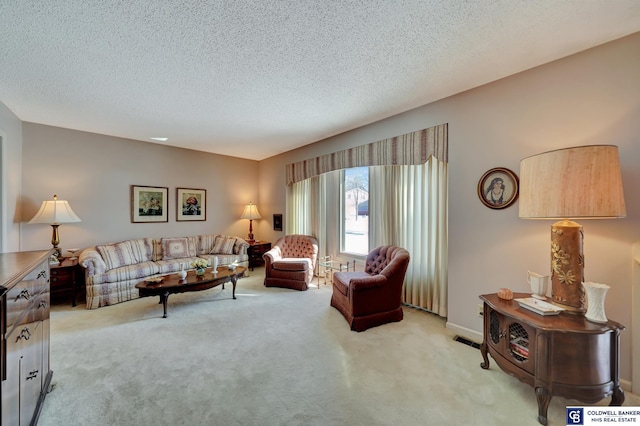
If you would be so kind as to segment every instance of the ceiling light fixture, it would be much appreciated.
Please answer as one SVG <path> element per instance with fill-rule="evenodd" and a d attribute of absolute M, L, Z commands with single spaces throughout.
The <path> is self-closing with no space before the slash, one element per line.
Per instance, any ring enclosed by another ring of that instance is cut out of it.
<path fill-rule="evenodd" d="M 166 141 L 169 139 L 166 137 L 151 137 L 150 139 L 152 140 L 165 142 Z"/>

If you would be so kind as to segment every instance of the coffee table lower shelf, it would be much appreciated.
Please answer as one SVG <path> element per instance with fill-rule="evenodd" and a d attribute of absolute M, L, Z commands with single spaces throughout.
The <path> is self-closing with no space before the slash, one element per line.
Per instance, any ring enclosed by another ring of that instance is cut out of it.
<path fill-rule="evenodd" d="M 146 281 L 136 285 L 140 297 L 159 296 L 160 300 L 159 303 L 163 303 L 163 318 L 167 318 L 167 307 L 169 295 L 173 294 L 206 290 L 221 285 L 224 287 L 224 283 L 231 282 L 233 286 L 232 297 L 236 300 L 235 291 L 238 278 L 243 276 L 247 267 L 238 266 L 235 270 L 230 270 L 226 267 L 218 267 L 216 273 L 213 273 L 211 268 L 208 268 L 203 276 L 197 276 L 195 271 L 188 271 L 186 279 L 180 279 L 177 274 L 172 274 L 162 277 L 162 281 L 157 283 Z"/>

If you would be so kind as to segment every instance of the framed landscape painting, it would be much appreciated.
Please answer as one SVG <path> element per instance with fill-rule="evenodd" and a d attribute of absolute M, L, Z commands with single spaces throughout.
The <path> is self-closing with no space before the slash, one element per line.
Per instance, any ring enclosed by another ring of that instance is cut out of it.
<path fill-rule="evenodd" d="M 177 212 L 176 217 L 177 221 L 206 221 L 206 189 L 177 188 Z"/>
<path fill-rule="evenodd" d="M 168 222 L 168 188 L 164 187 L 158 187 L 131 185 L 131 221 L 134 223 L 143 223 Z"/>

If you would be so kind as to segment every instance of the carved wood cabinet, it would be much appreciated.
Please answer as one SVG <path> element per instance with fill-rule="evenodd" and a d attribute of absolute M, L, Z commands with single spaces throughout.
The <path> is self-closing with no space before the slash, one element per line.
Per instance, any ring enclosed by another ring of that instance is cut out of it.
<path fill-rule="evenodd" d="M 0 414 L 2 425 L 32 425 L 36 423 L 53 374 L 49 362 L 49 320 L 50 308 L 49 257 L 52 251 L 38 251 L 0 254 L 0 317 L 2 334 L 1 343 L 1 380 L 0 395 L 2 402 Z"/>
<path fill-rule="evenodd" d="M 605 324 L 598 324 L 587 321 L 584 316 L 566 313 L 544 316 L 520 307 L 517 301 L 500 299 L 495 293 L 479 296 L 484 303 L 484 329 L 481 350 L 484 361 L 480 364 L 483 369 L 489 369 L 488 353 L 503 371 L 534 387 L 538 405 L 538 422 L 547 425 L 547 409 L 552 396 L 560 396 L 588 403 L 593 403 L 612 395 L 610 405 L 622 405 L 626 396 L 620 386 L 619 370 L 620 333 L 625 327 L 613 321 L 609 321 Z M 514 294 L 514 299 L 529 297 L 529 293 Z"/>

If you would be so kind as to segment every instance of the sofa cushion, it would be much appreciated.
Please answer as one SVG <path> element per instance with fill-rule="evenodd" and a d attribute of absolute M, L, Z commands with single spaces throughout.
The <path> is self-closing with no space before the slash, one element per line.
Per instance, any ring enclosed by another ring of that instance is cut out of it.
<path fill-rule="evenodd" d="M 137 262 L 136 263 L 146 262 L 152 260 L 153 244 L 153 240 L 150 238 L 143 238 L 141 239 L 129 240 L 132 252 Z"/>
<path fill-rule="evenodd" d="M 187 238 L 161 238 L 162 246 L 162 251 L 163 253 L 162 260 L 167 260 L 185 258 L 189 257 L 189 246 Z"/>
<path fill-rule="evenodd" d="M 154 262 L 150 261 L 136 264 L 118 267 L 108 270 L 101 274 L 97 274 L 86 277 L 87 285 L 93 285 L 105 283 L 115 283 L 123 281 L 138 279 L 142 280 L 142 279 L 159 273 L 158 265 Z"/>
<path fill-rule="evenodd" d="M 363 279 L 371 278 L 371 275 L 365 272 L 357 271 L 350 272 L 337 272 L 333 273 L 333 285 L 334 289 L 346 296 L 349 296 L 349 292 L 351 280 L 354 279 L 360 280 Z"/>
<path fill-rule="evenodd" d="M 188 256 L 191 257 L 196 257 L 198 254 L 197 250 L 198 244 L 198 240 L 199 240 L 198 236 L 189 236 L 191 237 L 187 237 L 188 246 L 187 244 L 188 252 Z"/>
<path fill-rule="evenodd" d="M 244 263 L 248 262 L 248 255 L 244 254 L 243 255 L 231 254 L 205 254 L 198 256 L 201 258 L 207 259 L 211 265 L 212 258 L 216 257 L 218 260 L 218 266 L 224 266 L 230 264 L 234 262 L 240 263 Z"/>
<path fill-rule="evenodd" d="M 104 260 L 107 270 L 109 270 L 137 263 L 137 260 L 134 255 L 129 241 L 125 241 L 117 243 L 96 246 L 96 248 Z"/>
<path fill-rule="evenodd" d="M 211 251 L 215 243 L 216 234 L 207 234 L 205 235 L 200 235 L 198 239 L 198 255 L 205 254 L 209 254 Z"/>
<path fill-rule="evenodd" d="M 276 270 L 289 271 L 308 271 L 311 267 L 311 259 L 289 258 L 283 258 L 272 263 L 272 268 Z"/>
<path fill-rule="evenodd" d="M 158 273 L 163 274 L 174 273 L 182 269 L 186 270 L 193 269 L 191 262 L 199 258 L 197 257 L 187 257 L 185 258 L 163 260 L 155 262 L 158 268 Z"/>
<path fill-rule="evenodd" d="M 233 251 L 235 243 L 235 238 L 230 238 L 222 236 L 217 236 L 215 242 L 210 254 L 233 254 Z"/>

